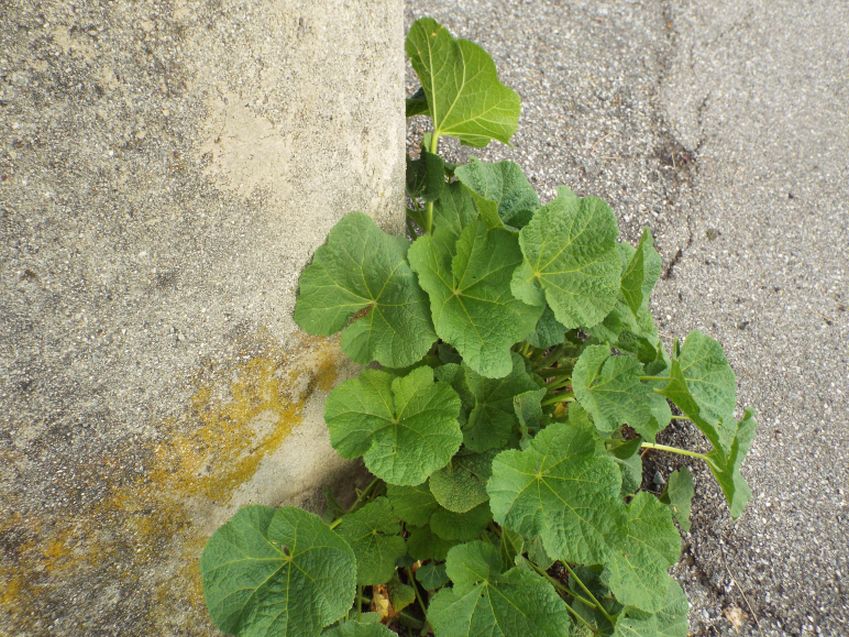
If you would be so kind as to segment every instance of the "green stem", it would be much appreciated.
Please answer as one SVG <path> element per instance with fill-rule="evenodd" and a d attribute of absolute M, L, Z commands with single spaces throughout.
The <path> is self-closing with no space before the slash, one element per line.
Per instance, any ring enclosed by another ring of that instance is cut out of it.
<path fill-rule="evenodd" d="M 671 420 L 679 420 L 684 421 L 693 422 L 692 419 L 684 415 L 673 415 Z"/>
<path fill-rule="evenodd" d="M 413 587 L 417 601 L 421 609 L 424 616 L 426 617 L 427 611 L 427 607 L 422 598 L 412 570 L 409 566 L 406 570 L 409 580 L 409 585 Z"/>
<path fill-rule="evenodd" d="M 657 376 L 653 376 L 647 375 L 649 376 L 640 376 L 638 380 L 645 381 L 662 381 L 667 382 L 672 380 L 672 377 Z"/>
<path fill-rule="evenodd" d="M 595 596 L 577 575 L 573 569 L 565 562 L 561 562 L 566 569 L 579 586 L 590 598 L 598 609 L 611 624 L 614 625 L 614 620 Z"/>
<path fill-rule="evenodd" d="M 541 376 L 547 378 L 561 376 L 568 376 L 572 374 L 573 369 L 561 368 L 549 368 L 536 371 Z"/>
<path fill-rule="evenodd" d="M 640 447 L 642 448 L 659 451 L 663 451 L 685 456 L 696 458 L 704 461 L 712 465 L 712 460 L 707 455 L 700 453 L 684 449 L 653 443 L 643 442 Z"/>
<path fill-rule="evenodd" d="M 555 362 L 564 351 L 564 345 L 558 345 L 551 350 L 542 360 L 537 368 L 544 368 L 549 366 Z"/>
<path fill-rule="evenodd" d="M 433 218 L 433 208 L 434 206 L 433 201 L 426 202 L 425 210 L 424 229 L 427 234 L 432 234 Z M 431 154 L 437 154 L 438 148 L 439 135 L 435 131 L 432 133 L 430 147 L 428 150 Z"/>
<path fill-rule="evenodd" d="M 589 607 L 595 605 L 588 602 L 563 585 L 560 581 L 553 577 L 543 569 L 533 562 L 529 560 L 528 562 L 537 573 L 544 577 L 559 591 L 572 597 L 578 598 Z M 597 629 L 575 610 L 564 600 L 562 601 L 572 615 L 587 626 L 593 633 L 597 633 Z M 604 613 L 604 609 L 599 608 Z"/>
<path fill-rule="evenodd" d="M 571 402 L 575 400 L 574 394 L 571 392 L 567 392 L 562 394 L 558 394 L 542 401 L 541 405 L 544 406 L 556 405 L 556 404 L 564 402 Z"/>

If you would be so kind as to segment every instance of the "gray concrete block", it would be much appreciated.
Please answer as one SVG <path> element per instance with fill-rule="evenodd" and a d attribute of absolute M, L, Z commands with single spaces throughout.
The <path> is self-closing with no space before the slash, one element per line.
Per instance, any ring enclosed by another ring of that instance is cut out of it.
<path fill-rule="evenodd" d="M 323 397 L 345 368 L 335 341 L 299 335 L 291 319 L 297 276 L 337 219 L 351 209 L 367 211 L 387 227 L 400 228 L 404 162 L 402 8 L 392 0 L 365 3 L 277 1 L 23 2 L 0 3 L 0 405 L 0 635 L 201 635 L 213 633 L 203 608 L 197 563 L 205 538 L 242 503 L 299 502 L 344 467 L 328 445 L 322 417 Z"/>

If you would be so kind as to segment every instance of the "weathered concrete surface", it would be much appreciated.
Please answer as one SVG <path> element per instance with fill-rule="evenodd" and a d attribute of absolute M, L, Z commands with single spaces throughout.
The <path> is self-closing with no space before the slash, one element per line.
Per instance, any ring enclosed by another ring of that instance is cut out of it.
<path fill-rule="evenodd" d="M 427 13 L 492 52 L 504 80 L 523 96 L 523 118 L 513 148 L 494 147 L 488 156 L 518 160 L 548 197 L 561 182 L 584 194 L 598 194 L 611 202 L 630 241 L 647 225 L 656 233 L 666 268 L 653 302 L 664 337 L 670 340 L 700 327 L 722 341 L 739 378 L 739 402 L 757 407 L 761 427 L 744 470 L 754 492 L 753 502 L 738 523 L 732 523 L 709 474 L 696 464 L 697 492 L 692 533 L 686 536 L 682 565 L 675 571 L 691 598 L 691 629 L 694 635 L 849 635 L 849 538 L 849 447 L 846 443 L 849 396 L 846 379 L 849 368 L 849 256 L 849 3 L 831 1 L 745 0 L 515 2 L 511 0 L 453 2 L 430 0 L 408 4 L 408 19 Z M 676 441 L 697 447 L 705 443 L 684 427 Z M 663 457 L 657 468 L 665 475 L 675 462 Z"/>
<path fill-rule="evenodd" d="M 290 317 L 298 273 L 338 218 L 351 208 L 372 212 L 386 225 L 401 220 L 404 123 L 400 98 L 403 87 L 402 10 L 395 1 L 347 2 L 192 0 L 73 2 L 0 1 L 0 405 L 0 635 L 203 635 L 211 632 L 199 595 L 197 559 L 205 537 L 241 503 L 300 500 L 341 467 L 327 443 L 321 416 L 323 395 L 343 369 L 334 343 L 298 336 Z"/>

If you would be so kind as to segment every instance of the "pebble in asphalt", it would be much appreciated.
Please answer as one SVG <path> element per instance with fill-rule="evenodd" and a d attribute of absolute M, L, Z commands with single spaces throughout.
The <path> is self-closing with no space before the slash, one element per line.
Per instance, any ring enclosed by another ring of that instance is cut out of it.
<path fill-rule="evenodd" d="M 559 183 L 607 199 L 617 212 L 624 237 L 634 242 L 645 225 L 653 230 L 666 267 L 653 299 L 653 309 L 666 342 L 701 328 L 721 341 L 738 376 L 738 403 L 756 407 L 761 425 L 744 469 L 755 496 L 741 519 L 733 523 L 707 470 L 694 464 L 697 486 L 692 531 L 685 535 L 681 562 L 673 571 L 691 598 L 691 635 L 849 635 L 849 447 L 846 443 L 849 355 L 849 4 L 823 0 L 685 1 L 547 2 L 425 0 L 407 5 L 407 21 L 430 14 L 457 35 L 480 43 L 494 58 L 503 81 L 522 94 L 524 115 L 511 147 L 494 146 L 479 154 L 489 160 L 509 158 L 520 163 L 545 199 Z M 682 427 L 667 439 L 695 447 L 705 443 L 692 431 Z M 656 468 L 664 475 L 679 463 L 677 458 L 655 457 Z M 468 151 L 451 146 L 447 151 L 462 158 Z"/>

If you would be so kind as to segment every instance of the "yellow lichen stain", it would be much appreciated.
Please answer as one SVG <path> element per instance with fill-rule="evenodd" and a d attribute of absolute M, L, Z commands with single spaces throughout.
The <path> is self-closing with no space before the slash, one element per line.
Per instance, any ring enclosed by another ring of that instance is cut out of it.
<path fill-rule="evenodd" d="M 296 348 L 285 349 L 262 334 L 254 340 L 259 343 L 234 366 L 219 365 L 199 375 L 184 414 L 154 425 L 161 441 L 145 446 L 145 470 L 127 481 L 121 457 L 103 457 L 100 463 L 106 475 L 115 476 L 107 496 L 94 504 L 53 516 L 24 516 L 16 514 L 0 524 L 0 535 L 11 530 L 24 532 L 29 539 L 16 545 L 12 559 L 0 562 L 0 625 L 4 610 L 19 630 L 28 628 L 38 596 L 73 585 L 75 580 L 101 575 L 125 578 L 150 596 L 149 626 L 164 634 L 176 630 L 175 618 L 192 608 L 203 618 L 203 599 L 198 559 L 207 538 L 199 529 L 205 517 L 228 503 L 235 490 L 252 478 L 263 459 L 280 447 L 291 430 L 301 422 L 305 403 L 316 390 L 328 391 L 336 381 L 339 353 L 336 342 L 303 337 Z"/>

